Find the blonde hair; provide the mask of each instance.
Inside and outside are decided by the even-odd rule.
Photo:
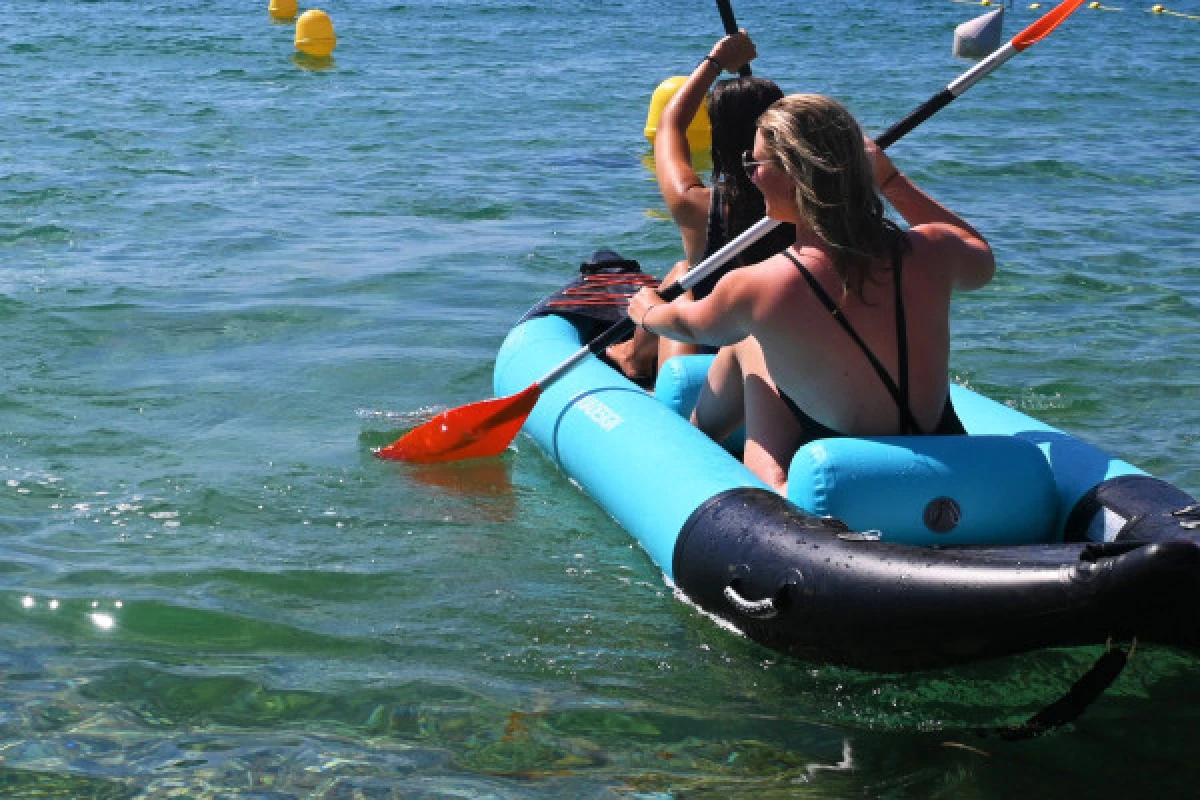
[[[907,249],[907,236],[884,214],[884,206],[876,188],[872,167],[863,142],[863,134],[856,120],[842,104],[831,98],[815,94],[796,94],[777,101],[759,118],[758,125],[770,154],[792,180],[801,219],[833,252],[833,264],[848,288],[862,299],[864,285],[878,261],[887,256],[898,246]]]

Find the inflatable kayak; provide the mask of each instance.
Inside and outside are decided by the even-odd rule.
[[[968,435],[826,439],[807,444],[791,462],[787,498],[771,490],[739,462],[737,441],[717,444],[687,421],[712,356],[676,358],[663,367],[652,393],[639,387],[592,355],[545,389],[523,430],[576,483],[638,541],[667,577],[690,601],[768,647],[804,660],[882,671],[902,671],[951,665],[1043,648],[1137,640],[1194,649],[1200,642],[1200,507],[1191,495],[1071,436],[961,386],[952,386],[952,400]],[[496,358],[493,384],[497,397],[518,392],[539,379],[624,314],[624,297],[646,281],[637,264],[602,251],[581,267],[581,277],[528,312],[510,332]]]

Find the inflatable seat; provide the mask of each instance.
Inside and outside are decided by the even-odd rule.
[[[710,354],[673,357],[665,362],[659,370],[654,391],[656,399],[685,418],[689,418],[695,406],[713,360],[715,356]],[[744,447],[745,436],[744,429],[739,429],[722,444],[726,449],[740,458]]]
[[[839,518],[856,531],[878,531],[883,540],[914,545],[941,545],[1026,544],[1053,541],[1058,513],[1057,492],[1053,475],[1039,448],[1028,441],[1008,436],[910,436],[822,439],[807,444],[795,454],[789,470],[788,499],[812,514]]]
[[[841,519],[857,532],[876,532],[885,541],[918,545],[1013,544],[1054,541],[1058,516],[1058,497],[1054,476],[1040,448],[1026,440],[1005,435],[921,436],[825,439],[809,443],[796,452],[789,469],[788,499],[809,513]],[[664,363],[655,390],[659,400],[683,416],[691,413],[713,356],[684,356]]]

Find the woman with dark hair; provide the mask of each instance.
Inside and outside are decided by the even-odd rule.
[[[741,154],[753,145],[756,118],[784,94],[774,82],[757,77],[738,77],[713,83],[725,69],[733,73],[756,57],[755,45],[744,30],[718,41],[668,103],[660,116],[654,144],[655,168],[660,191],[680,231],[686,260],[677,263],[661,285],[666,286],[763,217],[765,208],[762,196],[741,167]],[[626,375],[643,384],[652,382],[659,365],[674,355],[706,351],[705,347],[664,340],[639,330],[630,341],[610,347],[607,355]],[[782,225],[735,260],[693,288],[692,299],[705,298],[722,274],[743,264],[758,262],[786,248],[794,239],[794,226]],[[706,99],[712,131],[713,186],[707,186],[694,169],[686,130]]]
[[[767,216],[796,225],[796,244],[768,260],[727,273],[704,300],[666,303],[652,290],[644,289],[631,299],[629,315],[641,328],[678,341],[721,346],[691,419],[718,442],[743,423],[746,429],[745,464],[769,485],[786,494],[787,470],[796,449],[811,440],[830,437],[964,432],[949,402],[949,310],[952,291],[982,288],[994,275],[994,260],[988,243],[972,226],[917,188],[863,133],[851,114],[837,101],[818,95],[794,95],[777,102],[760,118],[753,148],[743,158],[744,169],[765,198]],[[884,197],[911,227],[903,231],[884,214]]]

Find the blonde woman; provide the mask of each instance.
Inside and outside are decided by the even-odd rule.
[[[949,402],[949,310],[952,291],[984,287],[994,275],[994,260],[988,243],[972,226],[923,192],[863,135],[852,115],[837,100],[807,93],[778,100],[759,120],[753,148],[743,156],[743,168],[764,196],[767,216],[796,225],[796,243],[782,253],[725,275],[705,299],[665,304],[654,290],[642,290],[631,301],[629,315],[642,329],[680,342],[721,346],[692,418],[696,425],[718,440],[746,424],[745,464],[769,485],[786,494],[787,468],[796,450],[810,440],[829,437],[964,432]],[[884,215],[884,197],[910,226],[904,231]]]

